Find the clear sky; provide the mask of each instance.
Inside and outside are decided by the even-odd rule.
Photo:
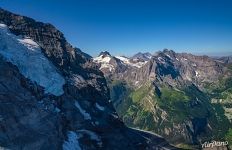
[[[98,55],[100,51],[107,50],[115,55],[131,55],[139,51],[144,52],[148,51],[152,53],[165,48],[172,49],[178,52],[189,52],[197,54],[226,55],[232,52],[232,0],[0,0],[0,7],[19,14],[31,17],[39,21],[51,23],[63,32],[68,41],[74,46],[80,48],[85,52],[93,56]]]

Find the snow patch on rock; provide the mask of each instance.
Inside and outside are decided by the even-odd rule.
[[[168,54],[164,54],[171,59],[173,58]]]
[[[98,103],[94,104],[97,106],[95,107],[102,111],[104,111],[105,108],[102,106],[101,107]]]
[[[91,120],[91,118],[90,114],[85,111],[80,105],[78,102],[79,101],[75,101],[75,105],[78,109],[82,115],[83,115],[85,120]]]
[[[17,40],[25,46],[29,48],[27,49],[34,50],[38,50],[39,49],[39,45],[35,42],[29,38],[24,38],[26,39],[19,39]]]
[[[165,61],[162,57],[158,57],[158,61],[161,63],[165,63]]]
[[[184,58],[180,58],[184,61],[187,61],[189,59]]]
[[[111,58],[110,56],[105,56],[105,57],[102,55],[99,56],[93,59],[94,62],[101,63],[109,63]]]
[[[194,62],[192,65],[192,66],[196,67],[197,66]]]
[[[0,23],[0,28],[3,29],[7,29],[7,25],[3,24]]]
[[[199,77],[199,73],[200,72],[196,71],[195,72],[196,77]]]
[[[135,81],[135,85],[137,85],[139,82],[140,81]]]
[[[2,24],[0,24],[0,53],[6,60],[6,61],[10,62],[15,65],[16,65],[22,75],[41,86],[45,88],[45,93],[50,93],[54,95],[59,96],[63,94],[64,93],[63,88],[64,83],[65,85],[65,81],[64,79],[57,71],[55,67],[43,54],[38,44],[32,40],[28,38],[24,39],[11,33],[8,29],[6,25]]]
[[[146,64],[147,62],[148,61],[144,61],[142,62],[143,61],[138,61],[139,60],[137,59],[133,59],[133,61],[137,61],[137,62],[130,62],[130,59],[123,56],[114,56],[123,62],[124,64],[138,68],[140,68]]]
[[[129,59],[123,56],[114,56],[126,64],[130,64]]]
[[[110,64],[111,56],[105,56],[101,55],[95,58],[93,58],[93,62],[99,63],[101,66],[100,65],[100,70],[104,69],[105,68],[109,69],[109,71],[113,71],[114,70],[114,66]]]
[[[81,85],[81,84],[85,84],[86,82],[84,78],[80,75],[74,74],[73,73],[69,79],[72,85],[76,86],[77,87]]]
[[[102,142],[100,137],[95,133],[91,131],[83,129],[84,130],[78,130],[77,132],[81,133],[85,133],[85,134],[89,135],[90,139],[96,141],[99,146],[102,147]]]
[[[81,150],[81,148],[79,144],[78,140],[81,136],[76,134],[76,133],[72,131],[68,131],[67,136],[68,136],[68,140],[63,143],[63,150]]]
[[[102,64],[101,65],[100,70],[106,68],[110,69],[109,70],[109,71],[113,71],[115,69],[113,65],[105,63],[104,63]]]

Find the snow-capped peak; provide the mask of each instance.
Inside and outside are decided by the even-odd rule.
[[[111,56],[111,54],[107,51],[103,51],[98,55],[101,56],[99,55],[107,56]]]
[[[134,60],[135,59],[130,59],[124,56],[117,56],[115,57],[119,59],[125,64],[133,67],[140,68],[145,64],[148,62],[146,61],[139,61],[138,59]]]
[[[115,69],[113,65],[110,64],[110,60],[112,59],[112,56],[107,54],[108,55],[106,55],[102,53],[97,57],[93,58],[93,60],[96,64],[97,63],[101,65],[100,70],[107,68],[108,69],[111,71]]]
[[[129,60],[130,62],[129,58],[128,58],[124,56],[115,56],[115,57],[123,62],[123,63],[128,64],[130,63]]]
[[[128,67],[140,68],[145,64],[148,62],[140,59],[134,58],[130,58],[123,56],[111,56],[109,52],[105,51],[106,52],[101,52],[99,56],[94,58],[93,59],[94,62],[100,64],[100,70],[104,71],[102,72],[106,72],[110,71],[111,72],[117,70],[117,68],[122,70]],[[123,69],[120,68],[125,68]]]
[[[109,63],[111,58],[111,56],[107,56],[101,55],[95,58],[93,58],[93,61],[99,63]]]

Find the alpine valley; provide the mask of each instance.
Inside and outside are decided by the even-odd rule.
[[[156,133],[166,138],[171,143],[180,148],[189,149],[200,149],[199,145],[207,141],[227,141],[232,144],[232,80],[232,67],[231,56],[223,57],[196,56],[191,54],[183,53],[176,53],[172,50],[165,49],[154,54],[146,53],[139,53],[130,58],[123,56],[111,56],[109,52],[103,52],[97,57],[92,60],[97,63],[104,74],[110,87],[111,99],[120,117],[127,126]]]

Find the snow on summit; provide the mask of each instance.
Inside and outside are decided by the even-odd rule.
[[[147,61],[142,62],[140,61],[135,62],[137,61],[134,62],[131,62],[132,61],[128,58],[123,56],[114,56],[118,59],[121,60],[124,64],[138,68],[141,68],[145,63],[146,65]],[[133,61],[133,59],[131,60]]]
[[[100,69],[107,68],[109,68],[110,71],[114,70],[114,66],[110,64],[111,56],[110,55],[104,56],[105,55],[101,55],[93,59],[94,62],[98,63],[102,64],[101,65]]]
[[[109,63],[111,58],[110,56],[105,56],[101,55],[98,57],[94,58],[94,61],[100,63]]]
[[[43,54],[38,44],[31,39],[29,38],[21,38],[21,36],[17,36],[13,34],[10,32],[5,24],[0,24],[0,53],[6,61],[10,62],[18,67],[19,70],[21,74],[28,78],[32,81],[36,82],[39,85],[45,88],[45,93],[50,93],[54,95],[59,96],[63,94],[63,86],[65,82],[64,78],[57,72],[55,67],[53,65]]]

